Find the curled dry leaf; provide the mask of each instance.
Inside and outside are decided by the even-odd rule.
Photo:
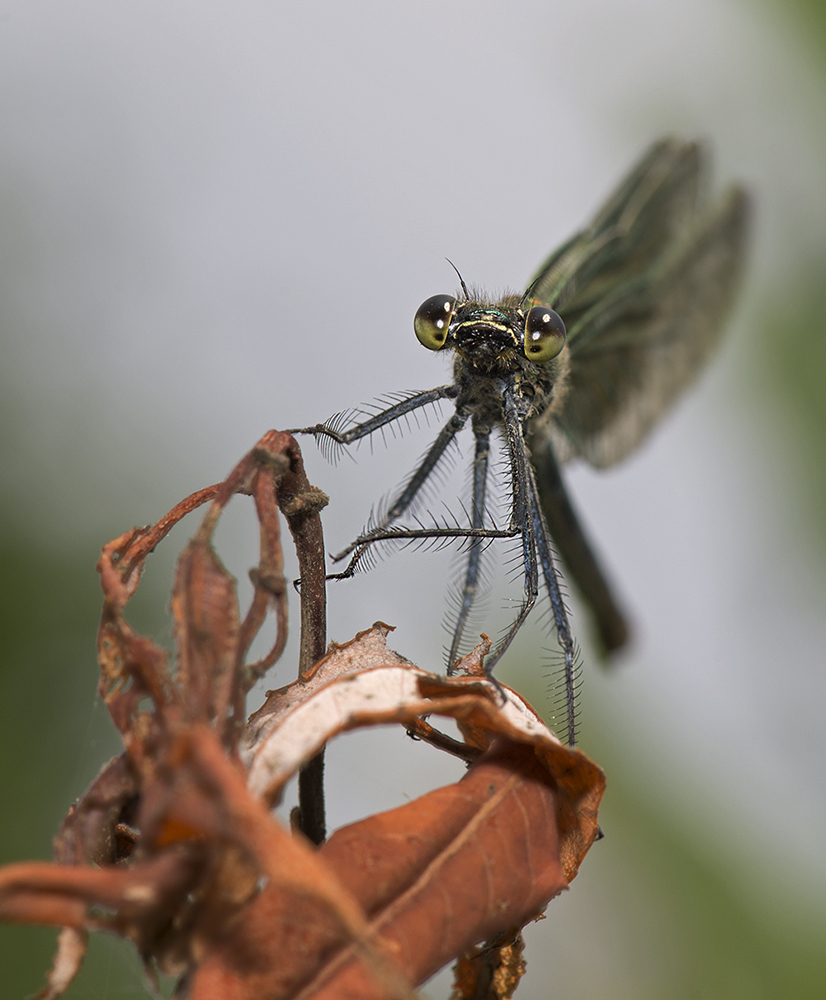
[[[248,767],[250,790],[272,804],[278,801],[282,789],[300,765],[337,733],[360,726],[396,722],[412,727],[422,716],[439,715],[455,718],[469,743],[479,751],[486,750],[497,736],[530,746],[560,791],[559,822],[564,835],[561,847],[565,873],[569,881],[575,876],[581,859],[597,835],[597,809],[604,787],[603,772],[580,751],[562,745],[537,714],[515,691],[485,679],[482,662],[490,644],[487,639],[458,664],[464,676],[443,677],[420,670],[385,645],[390,628],[379,622],[346,645],[334,645],[309,676],[268,695],[265,705],[251,717],[242,754]]]
[[[276,801],[287,780],[331,737],[349,728],[395,721],[407,726],[424,714],[453,716],[475,742],[478,759],[461,783],[433,791],[414,802],[339,830],[318,852],[362,906],[382,947],[411,983],[420,983],[451,959],[508,928],[519,927],[542,911],[548,900],[568,885],[597,834],[596,811],[605,784],[601,771],[581,753],[561,745],[521,697],[484,679],[481,662],[489,643],[483,643],[463,664],[468,676],[446,678],[423,672],[385,646],[389,627],[379,624],[342,646],[333,644],[327,656],[302,680],[269,694],[266,704],[249,721],[244,752],[252,792],[270,802]],[[230,1000],[258,997],[386,997],[324,910],[267,886],[241,917],[238,924],[193,974],[193,996],[220,995]],[[276,964],[261,960],[266,954],[281,956]],[[509,988],[518,979],[518,961]]]
[[[339,830],[317,852],[361,904],[382,949],[411,983],[418,983],[478,941],[495,935],[505,926],[521,925],[539,914],[549,900],[569,883],[561,863],[555,811],[558,794],[543,764],[530,746],[503,741],[482,757],[459,783],[438,789],[410,803]],[[383,998],[388,996],[322,907],[296,896],[288,897],[267,885],[231,930],[193,974],[192,996],[247,1000],[254,998]]]
[[[596,811],[604,785],[603,773],[580,752],[561,746],[523,699],[483,676],[484,642],[461,664],[463,675],[447,678],[425,672],[386,648],[387,627],[379,624],[320,657],[324,640],[324,566],[319,511],[326,498],[307,484],[297,447],[290,436],[270,431],[221,484],[189,497],[152,528],[131,530],[105,547],[99,565],[105,600],[99,638],[102,695],[124,739],[125,753],[109,763],[66,818],[55,840],[55,864],[30,863],[0,868],[0,919],[55,924],[64,928],[43,1000],[59,997],[82,962],[88,930],[108,930],[132,939],[148,966],[182,976],[176,996],[190,1000],[268,1000],[303,997],[409,998],[412,987],[452,958],[533,918],[570,882],[597,832]],[[317,757],[329,738],[347,729],[392,721],[473,763],[463,781],[338,831],[318,849],[269,813],[288,779]],[[173,669],[164,650],[132,631],[123,615],[147,555],[184,513],[211,502],[200,529],[180,557],[172,599],[178,651]],[[288,521],[298,552],[302,578],[302,637],[298,681],[271,694],[243,728],[246,690],[283,650],[286,633],[286,594],[278,522],[279,508]],[[245,616],[239,612],[235,584],[210,545],[216,522],[232,494],[252,495],[261,530],[260,562],[253,574],[254,598]],[[269,608],[277,620],[276,640],[269,654],[252,664],[246,656]],[[456,718],[466,742],[458,744],[423,720],[422,715]],[[518,979],[519,961],[513,961],[510,982]]]
[[[67,986],[82,959],[86,930],[109,929],[132,939],[149,964],[173,973],[190,969],[201,944],[237,912],[256,889],[261,867],[240,838],[226,832],[224,789],[188,752],[198,735],[217,744],[223,759],[244,779],[236,748],[245,722],[245,694],[254,681],[281,654],[286,637],[286,592],[279,528],[279,508],[285,508],[310,597],[302,602],[302,617],[307,620],[304,658],[317,658],[324,646],[324,570],[319,513],[327,498],[307,482],[298,448],[292,436],[272,430],[239,462],[226,481],[188,496],[152,527],[134,529],[105,545],[98,565],[104,597],[98,644],[101,694],[122,737],[126,753],[109,764],[67,816],[54,842],[55,865],[14,865],[0,871],[0,918],[63,925],[58,951],[43,997],[57,997]],[[173,666],[165,650],[133,631],[123,613],[139,583],[145,559],[182,517],[204,504],[209,505],[201,527],[179,560],[172,602],[176,623],[177,657]],[[255,595],[246,616],[240,618],[234,579],[225,571],[210,542],[225,504],[237,493],[248,493],[254,500],[261,538],[259,564],[252,574]],[[249,648],[270,609],[276,619],[276,638],[270,653],[257,663],[246,660]]]

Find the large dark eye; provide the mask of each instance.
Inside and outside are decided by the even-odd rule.
[[[545,306],[537,306],[530,309],[525,318],[524,343],[524,352],[527,358],[538,363],[548,362],[559,354],[566,342],[566,331],[563,321],[555,311]]]
[[[436,295],[427,299],[418,309],[414,318],[414,331],[419,341],[427,348],[431,350],[438,350],[444,346],[456,303],[456,298],[446,295]]]

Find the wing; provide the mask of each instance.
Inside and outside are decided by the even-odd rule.
[[[635,449],[683,388],[693,382],[718,340],[742,270],[749,210],[745,192],[734,187],[715,203],[708,203],[702,192],[702,153],[699,146],[668,139],[656,143],[586,229],[548,259],[533,280],[531,296],[554,307],[567,323],[571,373],[567,392],[548,429],[561,461],[578,454],[597,467],[610,466]]]

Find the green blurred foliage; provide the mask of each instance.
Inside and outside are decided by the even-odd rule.
[[[784,436],[788,443],[795,474],[801,479],[798,490],[804,530],[824,560],[826,553],[826,249],[821,260],[812,262],[811,272],[784,296],[782,300],[771,305],[756,339],[759,348],[758,367],[762,377],[760,385],[754,385],[755,397],[768,391],[768,399],[755,399],[763,419],[774,419],[785,425]]]
[[[826,2],[822,0],[788,0],[781,4],[774,0],[772,6],[779,7],[781,14],[786,16],[800,33],[801,42],[805,39],[812,52],[821,58],[826,69]]]
[[[756,404],[765,416],[786,422],[788,436],[798,450],[796,471],[802,478],[800,493],[807,534],[818,547],[822,558],[826,558],[826,236],[824,232],[821,252],[809,260],[807,270],[793,286],[787,288],[781,299],[765,304],[766,312],[755,339],[759,352],[757,360],[763,376]],[[824,86],[822,100],[826,101],[826,0],[798,0],[781,4],[775,1],[771,5],[790,21],[800,40],[801,48],[818,60]]]

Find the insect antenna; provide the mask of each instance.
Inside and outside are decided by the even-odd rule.
[[[465,282],[460,272],[456,266],[449,258],[445,258],[457,274],[459,278],[463,292],[465,297],[465,301],[470,301],[470,294],[467,287]]]
[[[517,308],[522,308],[526,301],[532,296],[535,289],[540,280],[540,276],[537,276],[527,287],[518,302]]]

